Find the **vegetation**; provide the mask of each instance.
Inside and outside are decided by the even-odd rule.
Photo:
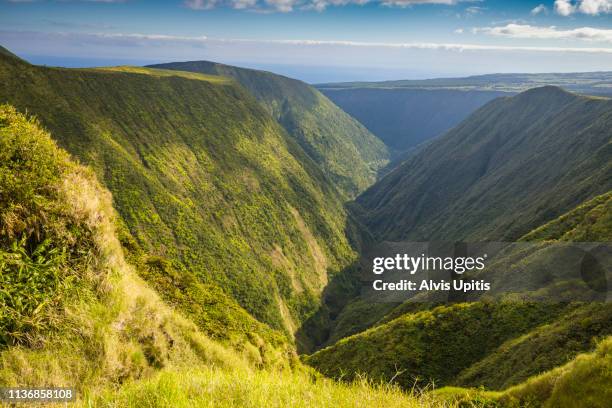
[[[609,100],[574,96],[555,88],[543,88],[491,103],[446,136],[419,149],[352,206],[357,217],[374,228],[375,238],[343,208],[344,197],[329,180],[330,170],[273,119],[287,127],[287,109],[273,118],[277,87],[253,97],[237,82],[257,79],[251,71],[230,74],[237,79],[191,72],[130,67],[67,70],[32,66],[0,48],[0,101],[16,104],[0,106],[0,384],[76,386],[81,406],[388,406],[573,406],[577,401],[597,407],[609,401],[612,308],[606,303],[539,303],[511,300],[445,304],[426,303],[372,305],[359,301],[359,268],[354,249],[369,245],[374,239],[436,237],[443,239],[517,238],[540,241],[522,261],[527,265],[548,262],[545,249],[556,241],[610,241]],[[339,383],[303,366],[296,354],[296,344],[302,351],[330,345],[302,359]],[[400,227],[376,219],[387,211]],[[298,83],[292,91],[312,95],[312,91]],[[510,254],[502,265],[513,265],[518,254]],[[438,389],[440,385],[487,387]],[[315,122],[299,119],[302,130]],[[41,123],[18,112],[35,113]],[[42,126],[53,131],[55,143]]]
[[[116,230],[117,219],[111,206],[110,194],[101,187],[91,171],[77,164],[49,138],[37,122],[18,113],[11,106],[1,105],[0,110],[0,145],[2,149],[0,167],[2,266],[0,322],[4,336],[0,345],[0,382],[5,386],[76,386],[78,395],[77,406],[226,406],[354,406],[366,402],[374,406],[438,406],[431,397],[408,395],[394,386],[358,381],[351,385],[339,385],[307,370],[289,356],[281,354],[276,361],[263,361],[259,351],[243,343],[243,350],[230,349],[204,336],[196,326],[166,305],[136,274],[133,268],[125,261]]]
[[[461,370],[480,360],[508,339],[555,318],[562,312],[564,306],[539,303],[489,303],[478,302],[466,304],[453,304],[402,316],[390,322],[342,340],[306,358],[306,362],[328,376],[350,380],[363,373],[376,380],[388,381],[392,380],[409,390],[416,382],[424,384],[433,383],[437,386],[449,384]]]
[[[92,169],[113,195],[114,204],[126,228],[120,240],[132,252],[141,252],[134,259],[139,271],[166,300],[196,319],[202,330],[212,337],[265,338],[272,342],[281,337],[291,338],[293,333],[318,306],[319,296],[329,277],[351,263],[355,256],[346,236],[350,221],[343,207],[342,198],[315,164],[252,97],[232,80],[216,76],[141,68],[85,69],[60,69],[33,66],[11,56],[0,56],[0,101],[10,102],[20,111],[35,114],[44,126],[51,130],[59,144]],[[251,316],[270,327],[260,326]],[[269,328],[286,334],[271,334]]]
[[[125,261],[115,233],[115,216],[108,193],[97,182],[92,172],[72,161],[66,153],[57,147],[35,121],[23,116],[10,106],[2,105],[0,109],[0,142],[2,149],[0,188],[2,196],[0,212],[1,240],[0,320],[3,336],[0,346],[0,383],[6,386],[76,386],[79,392],[120,384],[129,379],[141,378],[165,366],[187,362],[207,364],[212,363],[229,367],[241,361],[242,357],[207,339],[190,323],[163,304],[154,292],[147,288]]]
[[[315,161],[329,178],[349,197],[355,196],[373,183],[376,178],[376,172],[388,162],[388,154],[385,145],[358,122],[336,106],[316,89],[300,81],[267,72],[235,67],[207,61],[191,61],[155,65],[151,67],[219,75],[233,78],[249,91],[301,146],[311,159]]]
[[[87,400],[87,406],[100,407],[140,407],[144,406],[171,407],[326,407],[441,407],[442,405],[429,395],[408,395],[395,386],[384,384],[374,384],[363,379],[349,384],[341,384],[296,372],[242,371],[208,370],[165,371],[148,380],[128,384],[116,393],[109,393]]]
[[[609,134],[608,130],[612,119],[612,100],[578,96],[554,87],[541,87],[510,98],[500,98],[486,105],[444,136],[427,145],[361,195],[356,201],[363,207],[360,218],[380,240],[446,240],[509,241],[514,240],[570,210],[586,200],[609,191],[612,187]]]
[[[538,228],[522,237],[520,241],[549,240],[553,240],[579,242],[608,242],[612,236],[612,192],[608,192],[590,200],[558,218]]]

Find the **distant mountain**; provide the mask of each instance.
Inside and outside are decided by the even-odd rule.
[[[247,337],[256,340],[273,329],[291,335],[320,302],[320,295],[330,276],[346,267],[356,257],[346,235],[353,227],[343,206],[344,198],[303,150],[245,89],[226,77],[174,71],[131,67],[100,69],[65,69],[34,66],[12,57],[0,55],[0,103],[9,102],[20,111],[35,115],[43,126],[51,131],[57,143],[81,162],[90,166],[110,192],[125,230],[120,239],[139,272],[165,300],[190,317],[209,335],[234,341]]]
[[[595,95],[612,95],[612,71],[606,72],[553,73],[522,73],[492,74],[472,76],[460,78],[441,78],[418,80],[400,80],[373,82],[352,82],[320,84],[316,87],[323,90],[338,89],[372,88],[381,89],[443,89],[447,90],[451,89],[468,91],[469,90],[513,92],[522,92],[532,88],[546,86],[558,86],[577,93]]]
[[[339,106],[366,126],[370,131],[383,140],[394,153],[402,152],[443,133],[458,124],[470,114],[494,98],[501,96],[508,96],[536,87],[550,85],[562,87],[567,90],[578,93],[592,95],[612,96],[612,72],[592,72],[594,73],[540,74],[495,74],[457,78],[447,78],[420,80],[405,80],[374,82],[356,82],[321,84],[316,87]]]
[[[610,142],[612,123],[612,99],[580,96],[549,86],[527,91],[513,97],[498,98],[484,106],[459,125],[415,154],[357,198],[362,220],[380,240],[514,240],[598,194],[602,194],[612,189],[612,148]]]
[[[394,152],[402,152],[443,133],[459,123],[478,108],[496,97],[509,95],[505,92],[495,91],[437,89],[371,88],[322,88],[321,91],[335,103],[367,127],[371,132],[379,137]]]
[[[265,108],[288,132],[341,190],[351,198],[373,183],[376,178],[376,172],[388,162],[388,154],[386,146],[358,122],[340,109],[313,87],[303,82],[268,72],[242,68],[205,61],[192,61],[153,65],[149,67],[219,75],[233,78],[257,98]]]

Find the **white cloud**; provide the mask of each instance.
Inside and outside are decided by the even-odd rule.
[[[458,34],[462,34],[464,33],[464,29],[463,28],[459,28],[453,31],[455,32],[453,33]]]
[[[555,10],[557,13],[563,16],[568,16],[577,12],[589,15],[595,15],[612,13],[612,0],[578,0],[574,1],[570,0],[555,0],[554,4]]]
[[[583,13],[591,15],[595,15],[603,13],[612,13],[612,0],[582,0],[580,4],[579,10]]]
[[[546,14],[548,13],[548,9],[547,8],[544,4],[540,4],[531,10],[531,14],[534,15],[542,14]]]
[[[554,5],[555,11],[559,14],[563,16],[568,16],[575,12],[576,8],[571,2],[570,0],[555,0]]]
[[[197,10],[205,10],[214,8],[216,6],[217,0],[186,0],[184,3],[185,6],[192,9]]]
[[[508,24],[504,26],[477,28],[474,32],[480,32],[491,35],[512,38],[531,39],[580,40],[612,43],[612,29],[601,29],[589,27],[585,27],[572,29],[560,29],[554,26],[542,27],[529,25],[513,24]]]
[[[466,10],[465,10],[468,15],[473,15],[480,14],[486,9],[482,7],[473,6],[466,8]]]
[[[330,40],[269,40],[230,38],[213,38],[205,36],[180,36],[157,34],[125,33],[48,33],[25,31],[0,31],[0,39],[15,39],[37,41],[68,42],[81,47],[85,44],[98,45],[110,45],[116,47],[135,47],[169,45],[190,45],[196,47],[225,47],[232,44],[239,44],[251,46],[257,45],[267,47],[275,45],[282,46],[317,47],[344,47],[394,49],[439,50],[459,52],[470,51],[490,51],[497,52],[512,51],[566,53],[612,54],[612,47],[565,47],[543,46],[512,46],[454,43],[400,42],[373,42]],[[527,37],[525,33],[521,38],[552,38],[546,31],[552,28],[541,28],[533,27],[531,37]],[[612,30],[599,30],[607,33],[602,34],[608,42],[612,42]],[[485,28],[478,31],[490,30]],[[554,38],[566,38],[557,36]]]

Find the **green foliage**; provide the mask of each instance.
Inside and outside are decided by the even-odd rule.
[[[74,280],[87,269],[92,250],[91,232],[86,224],[69,213],[69,206],[62,202],[63,195],[61,181],[72,168],[65,153],[58,149],[47,134],[40,130],[36,122],[19,114],[10,106],[0,105],[0,346],[23,343],[31,344],[37,334],[53,327],[55,317],[69,293],[80,283]]]
[[[42,330],[45,326],[47,317],[44,312],[49,305],[54,303],[56,297],[62,296],[62,286],[67,285],[69,281],[62,280],[61,269],[65,262],[65,254],[60,252],[58,248],[49,248],[50,242],[46,241],[38,245],[33,251],[29,251],[25,239],[13,242],[9,251],[0,251],[0,302],[1,308],[0,322],[1,344],[8,344],[23,342],[27,335],[34,330]]]
[[[302,372],[275,372],[238,370],[234,371],[214,370],[165,371],[149,380],[129,383],[117,392],[108,392],[99,396],[92,396],[83,402],[83,406],[100,408],[105,407],[140,407],[144,406],[167,407],[266,407],[282,408],[287,407],[358,407],[389,408],[394,407],[417,408],[452,407],[452,405],[442,405],[428,395],[410,395],[391,385],[372,383],[363,379],[347,384],[339,384],[329,380],[312,377]]]
[[[511,98],[500,98],[484,106],[455,128],[417,152],[359,197],[357,201],[363,208],[362,220],[380,240],[514,240],[570,210],[586,200],[609,191],[612,187],[609,128],[612,121],[612,100],[578,96],[554,87],[543,87],[530,90]]]
[[[354,197],[375,181],[377,171],[386,164],[388,157],[385,145],[358,122],[339,108],[314,88],[300,81],[267,72],[241,68],[205,61],[191,61],[155,65],[151,67],[220,75],[233,78],[257,98],[299,144],[341,191],[350,197]]]
[[[590,200],[558,218],[538,228],[521,238],[522,241],[546,240],[556,240],[578,242],[609,242],[612,238],[612,192],[608,192]]]
[[[149,273],[139,268],[168,301],[191,316],[200,300],[215,298],[222,292],[225,300],[213,308],[211,315],[219,316],[225,311],[238,313],[226,321],[235,328],[248,326],[241,309],[275,329],[291,333],[317,308],[320,293],[330,276],[347,266],[355,256],[344,233],[349,222],[340,195],[312,161],[253,98],[233,81],[208,75],[141,68],[91,69],[61,69],[38,67],[0,56],[0,101],[9,101],[20,110],[34,113],[53,134],[59,144],[80,160],[90,166],[113,195],[114,204],[131,235],[146,256],[165,258],[177,274],[184,275],[190,289],[174,301],[170,298],[178,294],[160,273]],[[202,324],[203,329],[211,328],[212,323]],[[211,329],[219,333],[221,326]]]
[[[562,365],[574,358],[580,353],[593,349],[596,340],[612,335],[612,306],[605,303],[594,303],[581,306],[562,315],[551,323],[540,326],[504,343],[498,348],[490,353],[483,359],[461,372],[453,382],[457,385],[472,387],[479,387],[483,386],[489,389],[501,390],[525,381],[530,377]]]
[[[523,383],[507,390],[498,398],[503,406],[520,407],[533,406],[550,408],[555,407],[562,407],[581,406],[597,408],[608,407],[612,397],[612,349],[612,337],[608,337],[601,342],[594,352],[580,355],[565,365],[531,378]]]
[[[415,383],[422,384],[433,383],[437,386],[449,384],[461,370],[480,360],[508,339],[553,319],[563,310],[563,305],[553,305],[541,303],[490,303],[479,302],[445,306],[402,316],[396,319],[340,341],[307,357],[305,361],[328,376],[350,380],[361,373],[376,380],[393,381],[409,390]]]

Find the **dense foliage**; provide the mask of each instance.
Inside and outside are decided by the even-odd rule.
[[[226,300],[210,303],[211,314],[219,316],[242,307],[262,322],[290,334],[316,307],[329,275],[341,270],[353,259],[354,254],[345,235],[348,221],[340,196],[315,164],[252,97],[232,80],[217,76],[140,68],[90,69],[58,69],[33,66],[10,56],[0,56],[0,100],[12,103],[18,110],[32,112],[54,135],[59,144],[92,168],[113,195],[114,204],[129,232],[145,255],[167,261],[171,268],[150,268],[155,262],[141,262],[143,274],[171,303],[176,294],[176,305],[192,311],[194,305],[221,292]],[[178,293],[170,284],[174,272],[194,289]],[[244,319],[247,314],[237,313],[238,327],[255,327]],[[208,324],[204,327],[216,336],[223,331]]]
[[[612,166],[609,128],[612,121],[612,100],[574,95],[555,87],[543,87],[527,91],[514,97],[496,99],[480,109],[459,125],[418,152],[360,196],[357,201],[363,207],[362,220],[379,239],[396,240],[514,240],[566,212],[588,199],[612,189]]]
[[[156,65],[152,67],[219,75],[233,78],[259,100],[262,104],[299,144],[304,150],[321,168],[326,175],[349,197],[353,197],[372,184],[375,180],[377,171],[387,163],[388,155],[385,145],[358,122],[336,106],[316,89],[300,81],[267,72],[241,68],[205,61],[192,61]]]

